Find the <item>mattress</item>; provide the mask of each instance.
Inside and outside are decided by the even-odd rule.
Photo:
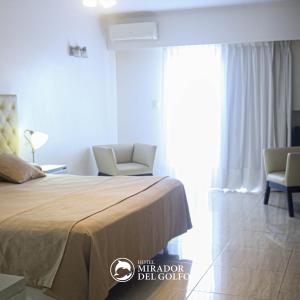
[[[96,177],[64,175],[52,175],[20,185],[0,182],[0,272],[24,276],[28,285],[43,289],[45,293],[54,298],[64,300],[94,300],[105,299],[111,287],[116,283],[110,275],[109,269],[111,264],[116,258],[125,257],[136,263],[138,260],[151,258],[166,245],[170,239],[185,232],[191,227],[191,223],[183,184],[174,179],[159,177]]]

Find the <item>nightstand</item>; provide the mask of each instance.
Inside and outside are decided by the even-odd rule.
[[[66,173],[67,169],[67,166],[65,165],[41,165],[39,166],[43,169],[41,170],[47,174],[62,174]]]
[[[3,300],[26,300],[25,281],[23,277],[10,275],[0,274],[0,299]]]

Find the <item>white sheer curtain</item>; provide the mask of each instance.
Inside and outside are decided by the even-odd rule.
[[[220,155],[220,164],[215,174],[214,187],[237,190],[242,188],[252,191],[261,191],[264,184],[264,169],[262,155],[262,149],[269,147],[282,147],[290,145],[291,121],[291,74],[292,70],[290,42],[266,42],[253,44],[237,45],[227,45],[221,46],[224,77],[224,96],[222,100],[222,123]]]
[[[160,147],[160,167],[161,173],[177,177],[184,182],[190,198],[198,199],[197,195],[212,186],[216,188],[258,190],[264,185],[262,155],[262,149],[266,147],[287,146],[290,142],[291,104],[291,56],[290,43],[286,42],[260,43],[240,45],[222,45],[189,46],[168,48],[164,49],[164,73],[162,111],[162,131]]]
[[[203,193],[203,190],[207,190],[210,185],[210,177],[212,166],[217,166],[216,160],[218,155],[220,130],[220,96],[222,84],[221,83],[221,54],[220,47],[211,45],[209,46],[190,46],[167,48],[164,51],[164,71],[162,117],[162,141],[159,147],[161,155],[160,164],[163,168],[163,173],[173,176],[183,181],[190,199],[196,199],[199,192]],[[189,205],[198,205],[194,202]]]

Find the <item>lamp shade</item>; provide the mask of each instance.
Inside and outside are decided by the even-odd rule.
[[[32,144],[34,149],[36,150],[43,146],[47,141],[48,139],[48,135],[44,133],[40,132],[34,132],[31,137]]]
[[[28,130],[26,130],[25,133],[25,135],[31,145],[34,151],[40,148],[46,143],[48,139],[48,135],[44,133],[36,131]]]

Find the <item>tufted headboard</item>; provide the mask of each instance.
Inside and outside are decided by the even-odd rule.
[[[18,154],[18,140],[17,119],[17,100],[15,95],[0,95],[0,153],[9,153]]]

